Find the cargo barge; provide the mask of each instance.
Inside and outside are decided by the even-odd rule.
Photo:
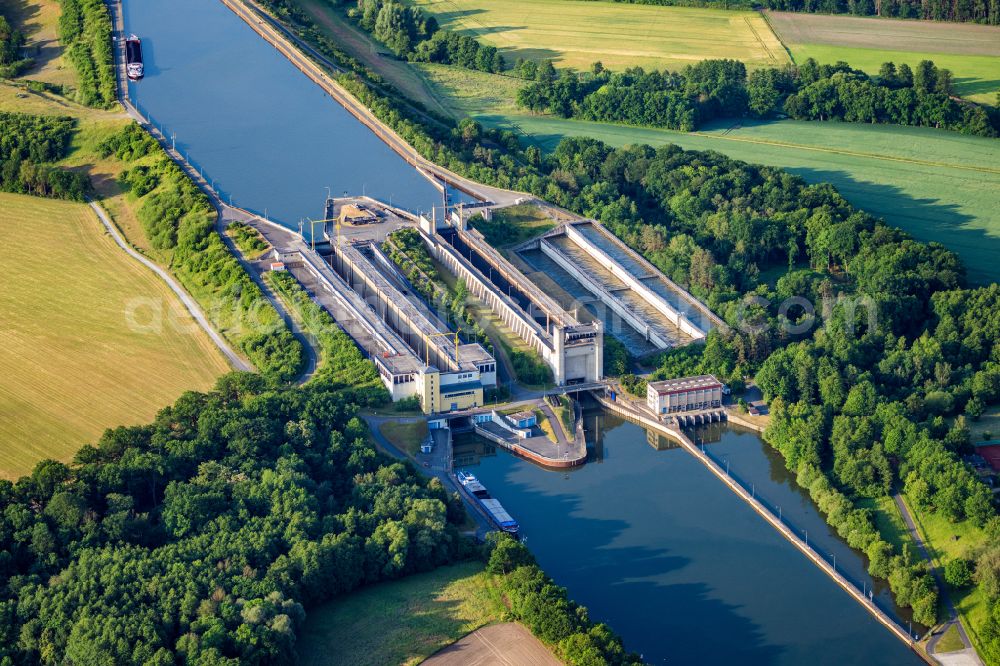
[[[143,78],[144,74],[144,69],[141,46],[141,40],[134,34],[128,37],[125,41],[126,71],[127,75],[130,80],[137,81]]]
[[[517,538],[519,537],[519,525],[502,506],[499,501],[491,497],[486,488],[478,480],[475,476],[468,472],[458,471],[457,477],[464,492],[486,512],[491,522],[499,529]]]

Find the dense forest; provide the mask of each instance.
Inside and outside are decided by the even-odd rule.
[[[419,476],[411,466],[385,459],[369,444],[352,389],[332,389],[319,382],[304,388],[273,388],[262,375],[234,374],[223,377],[211,393],[186,393],[148,425],[109,429],[95,445],[83,448],[69,466],[48,460],[17,482],[0,481],[0,653],[3,663],[213,663],[293,663],[296,632],[307,608],[365,584],[423,571],[471,554],[469,544],[456,533],[463,514],[460,500],[446,493],[439,482]]]
[[[208,199],[138,124],[130,123],[100,144],[100,150],[104,157],[114,156],[126,165],[118,180],[139,202],[137,214],[152,247],[169,257],[170,267],[184,285],[199,301],[214,325],[246,355],[258,370],[276,381],[290,381],[299,375],[304,362],[303,349],[258,287],[227,248],[215,229],[216,212]]]
[[[1000,591],[994,582],[1000,578],[1000,522],[992,502],[992,493],[959,457],[972,451],[967,421],[977,419],[985,407],[1000,400],[1000,286],[994,284],[982,289],[938,291],[931,296],[924,324],[911,335],[899,335],[884,326],[867,326],[852,332],[842,312],[811,339],[787,346],[766,360],[755,378],[771,403],[772,421],[765,438],[782,453],[790,470],[815,477],[822,468],[833,483],[856,497],[881,497],[902,489],[918,511],[939,514],[952,523],[967,521],[986,530],[991,546],[974,555],[977,578],[992,610],[985,626],[977,628],[993,661],[1000,658]],[[873,558],[867,535],[859,544]],[[888,568],[898,578],[899,565]]]
[[[75,120],[69,117],[38,116],[16,113],[0,112],[0,190],[9,192],[63,199],[82,201],[90,190],[89,179],[83,174],[52,165],[66,156],[76,124]]]
[[[0,13],[0,79],[16,77],[32,66],[34,60],[24,56],[26,38],[22,31],[15,28],[4,15]]]
[[[62,13],[59,22],[59,38],[65,49],[66,56],[76,71],[78,80],[77,101],[84,105],[105,108],[112,106],[117,100],[117,87],[114,65],[111,18],[107,6],[103,0],[60,0]]]
[[[554,113],[560,116],[690,131],[715,118],[772,117],[781,114],[804,120],[882,123],[942,128],[982,136],[996,137],[1000,126],[1000,113],[994,108],[955,99],[952,72],[924,59],[913,71],[907,64],[884,63],[878,75],[873,77],[842,62],[822,66],[811,58],[797,66],[758,69],[748,76],[744,63],[733,60],[706,60],[686,67],[682,72],[646,71],[639,67],[611,73],[596,62],[591,71],[583,74],[568,69],[558,73],[549,62],[539,66],[518,63],[515,72],[533,81],[518,92],[517,104],[532,111]]]

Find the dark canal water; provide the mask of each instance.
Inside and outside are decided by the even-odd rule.
[[[441,202],[435,187],[291,64],[218,0],[124,0],[126,30],[141,37],[146,75],[141,82],[129,84],[131,97],[168,137],[175,133],[177,147],[213,181],[225,200],[268,215],[295,229],[303,216],[321,220],[323,200],[329,186],[334,195],[366,193],[412,210],[428,210]]]
[[[545,570],[598,620],[606,621],[624,637],[627,646],[655,664],[831,664],[919,664],[923,662],[686,452],[661,439],[650,439],[642,428],[595,411],[588,414],[588,434],[600,460],[570,473],[547,471],[503,452],[481,458],[470,468],[521,524],[528,544]],[[755,434],[725,428],[705,433],[709,449],[718,460],[729,458],[732,474],[738,474],[781,509],[790,524],[809,530],[809,538],[824,552],[836,552],[838,567],[860,583],[868,580],[861,557],[832,535],[813,505]],[[876,587],[876,601],[895,614],[891,600]]]

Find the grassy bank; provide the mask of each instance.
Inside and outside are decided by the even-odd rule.
[[[916,524],[919,534],[936,566],[941,570],[951,559],[964,558],[975,560],[976,555],[987,545],[987,537],[984,531],[972,525],[970,521],[959,523],[950,523],[946,518],[934,513],[912,511],[913,503],[904,497]],[[949,587],[947,593],[951,598],[970,637],[979,653],[984,655],[982,639],[975,629],[985,627],[989,611],[987,602],[979,586],[971,586],[957,589]]]
[[[311,611],[301,632],[298,648],[302,666],[319,666],[337,664],[352,664],[357,666],[391,664],[415,664],[466,634],[499,618],[503,608],[499,596],[492,588],[480,562],[443,567],[432,572],[370,587]]]
[[[228,367],[224,359],[162,281],[118,248],[87,205],[0,193],[0,233],[6,240],[6,261],[12,276],[0,292],[0,320],[4,321],[0,347],[0,459],[0,478],[13,478],[27,472],[42,458],[68,459],[83,445],[95,441],[106,427],[144,422],[186,390],[207,390]]]

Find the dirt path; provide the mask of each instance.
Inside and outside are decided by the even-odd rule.
[[[380,53],[388,50],[372,41],[370,37],[354,26],[346,22],[334,9],[323,6],[314,0],[302,0],[299,5],[323,28],[328,31],[342,49],[370,69],[378,73],[390,84],[399,90],[407,97],[419,102],[432,111],[448,117],[454,117],[454,112],[445,106],[441,102],[431,91],[426,82],[407,63]]]
[[[90,206],[94,211],[116,244],[130,256],[157,274],[177,296],[194,319],[226,357],[235,369],[243,371],[253,371],[248,363],[239,356],[214,328],[208,321],[198,304],[165,270],[137,252],[127,244],[104,210],[96,202],[90,202]]]
[[[945,585],[941,571],[936,565],[920,535],[914,520],[906,504],[898,493],[893,493],[893,499],[903,518],[910,537],[930,566],[931,571],[940,592],[943,596],[949,619],[930,638],[927,645],[927,652],[935,658],[940,663],[946,663],[955,665],[966,664],[970,666],[983,665],[974,649]],[[947,659],[942,660],[940,655],[935,655],[934,650],[939,640],[953,623],[956,627],[966,649],[956,653],[949,653]]]
[[[422,663],[428,666],[519,666],[529,664],[536,666],[558,666],[562,663],[553,655],[551,651],[529,632],[524,626],[514,623],[505,623],[486,626],[467,635],[456,642],[433,655]]]

